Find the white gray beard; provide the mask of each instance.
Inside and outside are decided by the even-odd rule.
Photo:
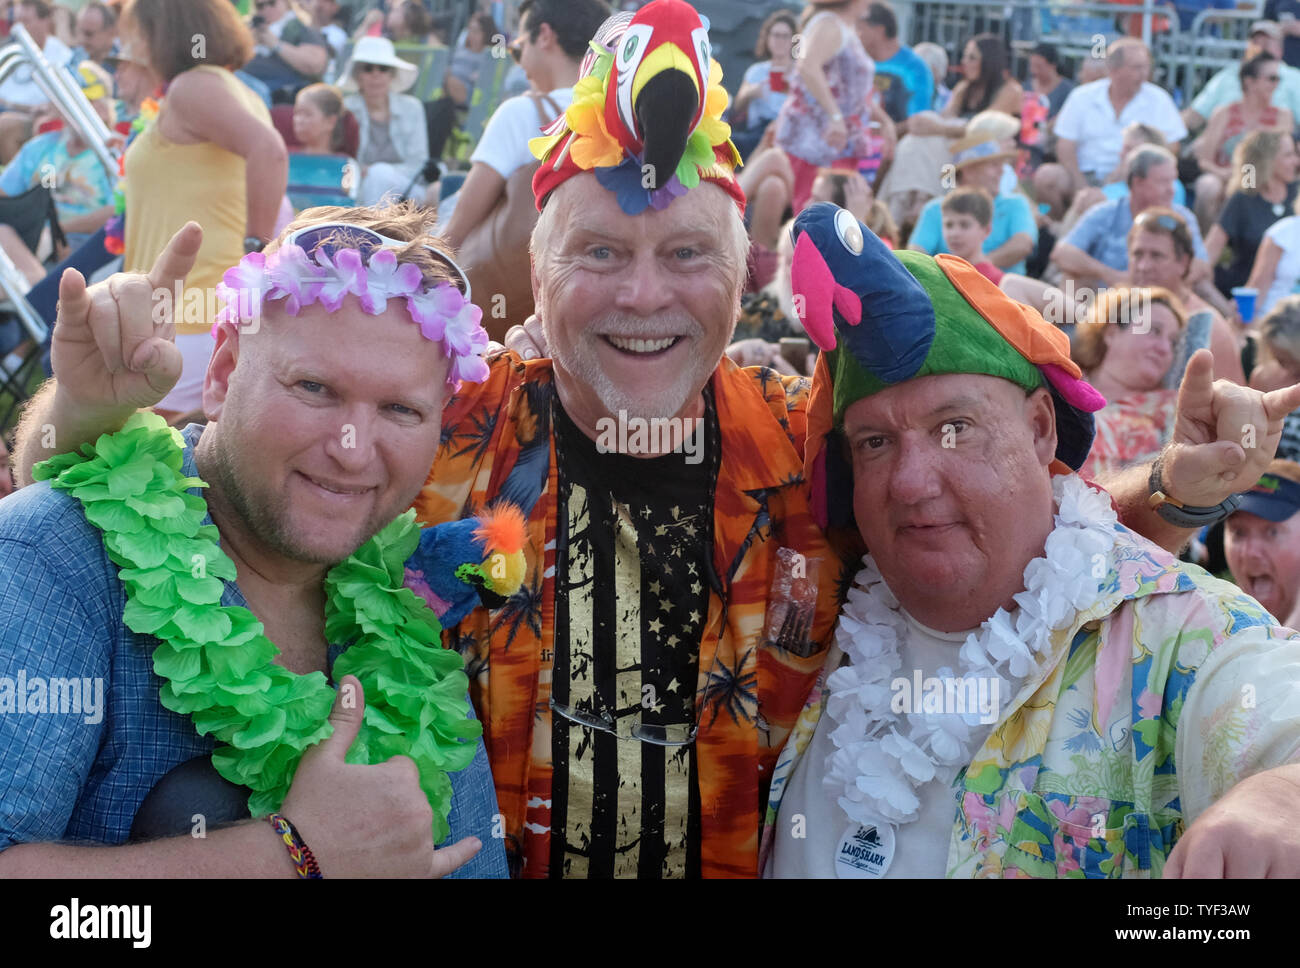
[[[629,417],[648,419],[679,416],[694,397],[702,392],[704,384],[717,365],[718,360],[702,361],[694,356],[667,389],[651,400],[615,383],[601,366],[597,350],[604,336],[642,338],[647,330],[669,329],[698,344],[703,342],[704,328],[691,316],[683,312],[668,313],[648,319],[630,314],[611,312],[593,319],[562,363],[574,378],[592,389],[610,416],[616,416],[623,412]]]

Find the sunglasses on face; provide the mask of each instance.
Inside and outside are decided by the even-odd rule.
[[[259,0],[255,4],[256,9],[261,10],[276,6],[280,0]]]
[[[522,36],[511,43],[508,48],[511,56],[516,64],[521,62],[524,39]]]
[[[357,249],[367,264],[374,253],[385,247],[404,249],[410,243],[390,238],[367,228],[349,223],[331,223],[303,228],[291,234],[283,244],[300,246],[310,257],[322,252],[333,261],[337,251],[344,249]],[[448,256],[431,245],[425,244],[424,248],[430,252],[436,260],[449,268],[455,276],[451,281],[468,302],[471,298],[470,284],[462,268]]]
[[[395,72],[393,68],[386,65],[364,63],[358,65],[358,72],[364,74],[366,73],[379,72],[387,74]]]

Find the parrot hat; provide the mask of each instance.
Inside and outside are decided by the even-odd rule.
[[[583,61],[570,106],[528,145],[541,163],[532,182],[538,211],[553,190],[574,175],[593,171],[602,187],[616,194],[620,207],[631,216],[651,208],[661,210],[705,180],[726,190],[743,212],[745,197],[733,174],[742,161],[730,138],[730,126],[720,118],[728,105],[720,65],[712,58],[707,19],[683,0],[653,0],[634,14],[623,12],[610,17],[597,32]]]
[[[1079,469],[1087,457],[1095,433],[1093,415],[1106,401],[1083,377],[1079,366],[1070,359],[1068,337],[1034,310],[1011,299],[966,261],[946,253],[934,257],[914,251],[894,252],[846,210],[823,201],[807,207],[795,220],[791,277],[796,309],[810,338],[820,347],[810,404],[805,472],[811,486],[813,514],[822,526],[847,524],[852,518],[852,472],[840,446],[845,409],[858,400],[917,377],[954,373],[982,374],[1004,378],[1029,391],[1046,386],[1054,403],[1057,439],[1055,474]]]

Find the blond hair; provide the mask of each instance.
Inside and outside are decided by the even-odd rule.
[[[398,262],[417,265],[421,270],[426,286],[446,281],[458,286],[459,279],[449,265],[425,247],[430,246],[449,259],[453,258],[452,250],[443,240],[431,234],[437,219],[436,213],[406,200],[386,206],[352,207],[322,206],[306,209],[297,216],[265,250],[268,254],[278,249],[289,235],[301,229],[333,223],[357,225],[407,244],[395,252]]]
[[[1236,146],[1232,154],[1231,164],[1234,174],[1231,192],[1254,195],[1271,180],[1273,165],[1284,144],[1283,138],[1291,138],[1290,131],[1260,130],[1247,134]],[[1250,166],[1252,177],[1247,179],[1244,174],[1246,166]]]
[[[1071,354],[1074,361],[1086,372],[1096,370],[1104,361],[1107,350],[1105,339],[1107,325],[1128,326],[1133,320],[1134,315],[1150,305],[1159,304],[1165,306],[1175,318],[1180,331],[1186,327],[1187,314],[1178,297],[1164,287],[1129,287],[1125,286],[1103,290],[1077,329]]]
[[[1258,324],[1259,339],[1258,344],[1259,362],[1277,362],[1273,351],[1275,347],[1280,348],[1295,360],[1300,360],[1300,296],[1291,295],[1279,300]]]

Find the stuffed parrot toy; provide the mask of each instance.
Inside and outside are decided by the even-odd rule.
[[[499,503],[474,517],[438,524],[422,529],[418,548],[406,562],[405,585],[422,598],[436,614],[444,629],[456,625],[475,607],[498,608],[521,587],[525,573],[525,523],[523,513],[512,504]]]

